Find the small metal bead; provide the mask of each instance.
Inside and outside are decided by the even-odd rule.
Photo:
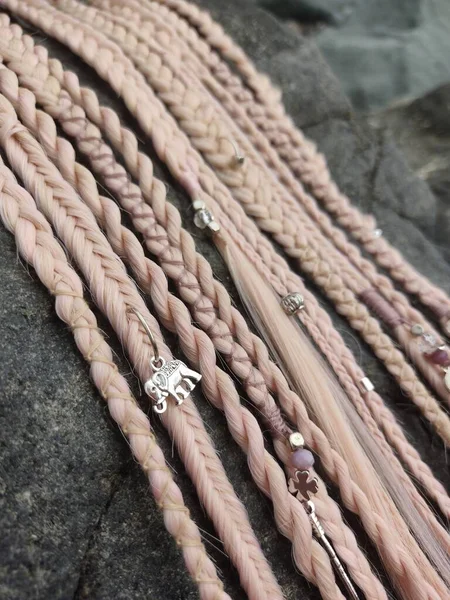
[[[372,382],[368,377],[365,377],[360,380],[358,385],[361,392],[364,393],[369,392],[374,390],[375,388]]]
[[[373,231],[373,237],[376,239],[380,238],[383,234],[383,230],[379,228],[378,228]]]
[[[422,325],[417,323],[413,325],[412,325],[410,330],[412,334],[416,336],[420,336],[423,335],[424,331],[424,329]]]
[[[281,305],[286,314],[290,316],[295,314],[304,308],[304,297],[298,292],[294,292],[296,293],[291,293],[282,298]]]
[[[203,230],[208,229],[214,233],[220,231],[220,225],[215,221],[214,216],[207,208],[202,208],[196,212],[194,216],[194,223],[198,228]]]
[[[301,433],[297,432],[293,432],[289,437],[289,441],[290,445],[293,450],[300,448],[304,446],[304,439]]]
[[[205,229],[208,225],[213,219],[214,218],[211,212],[204,208],[197,211],[194,216],[194,224],[200,229]]]
[[[200,199],[196,199],[194,201],[193,199],[192,205],[195,212],[206,209],[206,205],[204,201]]]
[[[446,368],[445,371],[444,383],[448,391],[449,390],[450,392],[450,368]]]
[[[214,220],[210,222],[207,227],[211,232],[215,233],[219,231],[220,229],[220,225]]]

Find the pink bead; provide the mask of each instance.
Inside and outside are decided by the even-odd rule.
[[[442,349],[438,349],[427,355],[427,359],[435,364],[442,366],[450,366],[450,357],[447,351]]]
[[[290,460],[293,467],[301,471],[309,470],[314,464],[314,457],[312,453],[308,450],[303,448],[301,448],[294,451],[291,456]]]

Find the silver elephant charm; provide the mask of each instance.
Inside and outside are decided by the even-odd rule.
[[[145,392],[151,397],[154,402],[153,410],[160,415],[165,412],[167,408],[167,398],[172,398],[178,406],[187,398],[201,379],[201,375],[190,369],[181,361],[177,360],[173,360],[166,362],[160,356],[158,364],[152,363],[152,367],[155,371],[151,377],[144,385]]]

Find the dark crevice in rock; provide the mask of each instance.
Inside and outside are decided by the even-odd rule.
[[[89,573],[94,548],[103,523],[118,491],[124,483],[129,474],[129,460],[118,472],[111,477],[111,487],[110,494],[100,512],[98,518],[91,531],[88,539],[83,557],[80,564],[79,577],[76,588],[73,595],[72,600],[87,600],[89,592],[85,588],[85,581]]]
[[[313,3],[301,2],[297,0],[284,0],[282,3],[277,0],[260,0],[260,6],[277,17],[283,20],[291,20],[302,23],[326,24],[330,24],[334,22],[333,16],[328,12],[319,6],[314,6]]]
[[[370,195],[370,200],[366,207],[366,212],[371,212],[376,201],[382,202],[384,199],[376,197],[376,184],[379,174],[379,172],[382,167],[383,161],[385,154],[385,139],[382,131],[373,131],[375,155],[373,165],[371,171],[368,176],[369,185],[368,187]]]

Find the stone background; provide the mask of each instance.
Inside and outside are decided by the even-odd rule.
[[[70,332],[55,318],[52,300],[32,272],[19,261],[12,236],[0,226],[0,599],[4,600],[193,600],[198,594],[185,572],[180,553],[165,530],[146,483],[88,376],[88,368],[76,349]],[[311,39],[304,36],[252,2],[205,0],[201,2],[283,91],[285,103],[298,125],[319,144],[339,185],[363,210],[374,212],[387,238],[397,246],[413,264],[450,293],[450,274],[448,234],[448,194],[434,194],[412,171],[384,125],[388,121],[399,140],[412,111],[420,115],[421,106],[380,112],[369,129],[368,122],[355,114],[342,88]],[[198,392],[195,398],[235,488],[248,509],[252,523],[288,599],[318,599],[318,594],[295,570],[290,559],[290,545],[275,530],[270,505],[253,484],[244,459],[229,436],[224,419]],[[443,447],[376,359],[317,293],[346,340],[435,473],[448,484],[449,478]],[[154,420],[157,438],[170,461],[189,508],[205,535],[205,543],[225,578],[226,589],[235,600],[245,599],[235,571],[230,565],[163,428]],[[101,99],[119,111],[127,125],[140,132],[121,104],[86,66],[53,41],[43,38],[39,40],[101,95]],[[418,127],[415,139],[404,146],[423,150],[413,167],[419,172],[441,138],[438,118],[431,133]],[[188,218],[186,200],[160,165],[156,174],[167,182],[171,198]],[[229,279],[212,247],[199,237],[199,247],[212,262],[219,277],[229,284]],[[123,373],[131,371],[106,323],[101,322],[117,352]],[[376,567],[379,563],[363,533],[357,530]],[[428,134],[428,155],[420,139]],[[180,355],[174,339],[168,336],[175,354]],[[129,380],[138,395],[139,387],[130,375]],[[351,514],[345,517],[358,529]]]
[[[280,18],[313,30],[314,38],[330,65],[341,81],[354,106],[361,110],[377,109],[400,98],[417,98],[450,80],[450,64],[448,58],[450,51],[450,4],[445,0],[337,0],[255,0]]]

